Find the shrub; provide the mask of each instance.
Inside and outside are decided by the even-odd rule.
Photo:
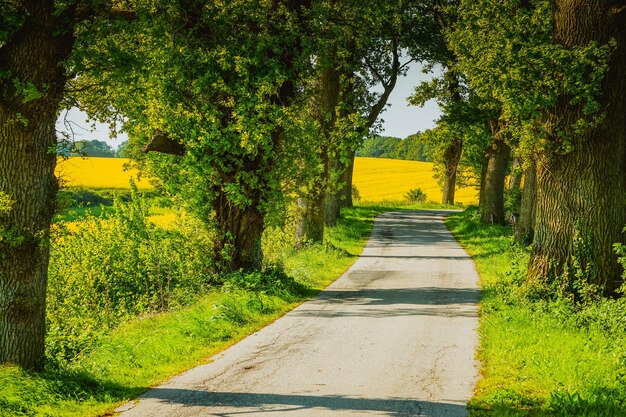
[[[360,201],[361,199],[360,193],[357,187],[353,184],[352,183],[351,192],[351,193],[353,201]]]
[[[243,290],[275,296],[278,296],[283,299],[291,302],[306,293],[306,288],[289,276],[283,270],[276,268],[271,268],[262,271],[242,272],[235,272],[226,276],[223,287],[224,291]]]
[[[103,331],[116,327],[124,320],[146,313],[165,310],[173,306],[184,304],[205,288],[211,283],[210,260],[205,255],[210,252],[210,236],[194,225],[181,226],[175,230],[164,230],[157,227],[148,220],[146,204],[135,193],[129,202],[115,201],[113,213],[106,217],[87,214],[85,219],[75,224],[75,231],[60,226],[56,228],[51,248],[51,260],[49,270],[47,321],[48,333],[47,354],[49,358],[71,360],[81,353],[92,348]]]
[[[410,201],[411,202],[415,202],[422,203],[426,200],[427,196],[421,189],[422,188],[416,188],[408,191],[405,195],[406,199]]]

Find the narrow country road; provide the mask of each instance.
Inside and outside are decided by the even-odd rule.
[[[457,243],[442,222],[445,211],[386,212],[377,218],[371,237],[363,253],[350,270],[313,300],[305,303],[274,323],[213,358],[213,362],[193,369],[146,393],[137,400],[118,409],[123,417],[259,416],[314,417],[339,416],[405,416],[454,417],[467,415],[466,405],[478,376],[474,356],[477,343],[477,305],[480,295],[477,286],[478,277],[471,259]]]

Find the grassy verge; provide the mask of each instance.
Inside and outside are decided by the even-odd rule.
[[[235,276],[220,289],[212,289],[190,304],[165,313],[147,315],[127,322],[99,338],[95,347],[80,354],[70,362],[54,362],[42,373],[27,372],[11,366],[0,367],[0,416],[82,416],[97,416],[111,411],[117,405],[140,394],[147,388],[202,362],[207,358],[271,322],[329,284],[351,265],[366,243],[375,216],[390,208],[372,205],[345,210],[337,227],[328,229],[326,245],[313,245],[301,251],[295,252],[286,248],[273,254],[274,260],[282,264],[284,273],[269,270],[257,277],[256,285],[249,285],[249,278],[242,286]]]
[[[482,282],[483,294],[480,331],[481,343],[479,358],[482,364],[482,376],[470,405],[472,417],[496,416],[501,417],[512,416],[607,417],[626,416],[626,300],[594,299],[579,303],[548,294],[526,283],[524,279],[525,267],[528,260],[528,250],[512,244],[511,232],[508,228],[478,224],[471,211],[450,216],[446,224],[474,259]]]

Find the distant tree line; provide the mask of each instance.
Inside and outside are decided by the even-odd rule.
[[[69,142],[62,142],[57,145],[57,154],[68,157],[73,156],[103,157],[108,158],[124,158],[128,157],[126,149],[127,147],[128,141],[123,142],[115,149],[105,142],[98,140],[79,140],[81,141]]]
[[[420,138],[422,134],[419,132],[402,139],[393,137],[373,135],[366,138],[356,152],[356,156],[365,157],[369,157],[386,158],[427,162],[431,162],[433,160],[429,146]]]

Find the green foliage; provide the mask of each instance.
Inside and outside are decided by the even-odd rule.
[[[422,203],[426,201],[427,195],[420,189],[422,188],[416,188],[408,191],[405,196],[408,201],[413,202]]]
[[[562,45],[553,41],[553,2],[549,0],[533,0],[526,5],[517,1],[499,2],[481,1],[462,1],[459,8],[459,21],[449,33],[448,39],[451,47],[459,59],[459,67],[466,75],[470,87],[482,98],[495,101],[501,108],[500,118],[506,121],[508,127],[520,141],[521,150],[527,153],[535,149],[550,148],[561,153],[569,152],[576,143],[575,137],[582,131],[598,122],[602,118],[597,100],[613,45],[601,45],[592,42],[581,46]],[[565,104],[578,111],[578,116],[573,120],[566,120],[561,117],[551,119],[545,114]]]
[[[109,144],[103,141],[97,140],[82,140],[80,141],[72,142],[69,147],[69,149],[59,149],[58,152],[63,155],[68,156],[79,156],[102,157],[114,157],[115,153]]]
[[[51,252],[47,316],[48,335],[47,356],[57,360],[70,360],[92,348],[103,333],[115,327],[125,320],[140,314],[166,310],[174,306],[186,303],[205,289],[211,280],[209,259],[204,256],[210,248],[211,237],[197,225],[188,223],[175,230],[161,230],[147,219],[147,208],[142,200],[136,194],[127,204],[116,199],[112,212],[98,217],[89,214],[75,225],[76,230],[67,230],[61,223],[55,234]]]
[[[513,188],[506,188],[504,191],[504,203],[505,213],[507,213],[507,218],[511,218],[512,213],[517,213],[518,217],[520,212],[522,193],[522,189],[519,187],[515,187]]]
[[[622,285],[621,291],[623,295],[626,295],[626,244],[620,243],[614,243],[614,251],[619,255],[618,261],[622,267],[623,272],[622,273],[622,278],[624,282]],[[624,232],[626,233],[626,228],[624,228]]]
[[[79,100],[94,117],[114,122],[122,120],[123,127],[129,134],[128,153],[142,160],[142,166],[193,215],[210,226],[220,227],[214,216],[216,206],[244,209],[253,206],[265,215],[274,204],[282,204],[281,186],[292,183],[283,180],[294,167],[292,150],[297,148],[298,136],[285,140],[295,124],[288,107],[310,62],[302,52],[307,43],[301,36],[300,20],[304,11],[285,1],[275,3],[239,0],[207,4],[197,1],[174,3],[165,1],[136,3],[137,18],[130,23],[101,25],[98,41],[79,44],[73,60],[76,66],[86,70],[78,84],[98,84],[95,88],[84,91]],[[138,151],[157,133],[185,147],[184,156],[176,156],[152,153],[145,155]]]
[[[410,160],[428,162],[432,162],[431,150],[426,142],[422,140],[420,131],[407,137],[400,142],[396,144],[391,157],[395,159]]]
[[[626,331],[626,298],[614,299],[591,297],[582,302],[566,297],[557,297],[553,291],[539,284],[526,281],[526,269],[529,257],[528,249],[512,244],[511,228],[481,224],[471,210],[448,217],[447,225],[475,260],[481,279],[483,294],[481,305],[482,318],[480,326],[482,375],[474,397],[470,403],[470,415],[474,417],[503,416],[616,416],[626,414],[626,341],[623,336]]]
[[[187,305],[171,308],[175,300],[173,295],[169,311],[161,312],[159,286],[151,288],[158,294],[156,298],[145,292],[138,296],[127,294],[145,301],[142,305],[149,308],[150,300],[155,301],[152,310],[137,311],[138,317],[127,316],[119,326],[112,328],[106,325],[111,319],[104,307],[88,311],[81,304],[94,305],[93,296],[100,302],[106,297],[93,291],[87,282],[97,272],[94,265],[85,261],[62,267],[70,276],[69,280],[55,278],[51,285],[55,313],[64,315],[53,322],[62,329],[51,329],[49,351],[56,349],[59,356],[41,373],[30,373],[11,366],[0,366],[0,416],[17,417],[53,415],[57,417],[84,417],[105,415],[121,403],[139,395],[147,388],[200,363],[236,341],[270,323],[301,300],[324,288],[346,270],[363,248],[371,230],[374,217],[388,208],[370,206],[345,209],[337,227],[328,230],[328,241],[332,246],[312,245],[299,252],[286,248],[276,255],[285,270],[274,268],[251,274],[238,273],[214,279],[209,290],[203,289],[201,295],[183,294],[183,300]],[[164,232],[155,230],[145,223],[140,205],[134,200],[126,204],[122,215],[107,218],[108,228],[103,225],[92,238],[113,238],[111,245],[119,249],[120,238],[114,230],[137,236]],[[74,243],[86,243],[89,249],[66,245],[67,249],[82,251],[81,259],[91,252],[97,258],[106,251],[107,241],[97,245],[77,238]],[[206,252],[190,250],[193,241],[180,249],[188,262],[199,266],[206,261]],[[284,239],[283,230],[277,227],[266,231],[263,245],[271,245]],[[116,286],[128,285],[128,292],[133,289],[137,274],[133,273],[125,281],[117,274]],[[185,239],[193,239],[198,230],[180,230],[176,233],[187,233]],[[185,284],[195,285],[196,279],[207,282],[197,275],[185,278]],[[74,289],[64,289],[67,285],[79,287],[85,291],[81,300]],[[71,296],[62,306],[59,296],[64,291]],[[79,355],[64,359],[62,353],[71,356],[70,349],[81,350]],[[171,254],[172,247],[160,247],[164,256]],[[72,326],[88,328],[71,334]],[[126,244],[133,246],[138,243],[126,240]],[[95,322],[104,323],[94,330]],[[154,259],[153,255],[145,254],[145,258]],[[154,271],[154,265],[143,265]],[[84,314],[84,320],[79,319],[78,314]],[[85,340],[90,330],[92,338]],[[100,282],[109,278],[100,276]],[[176,245],[186,245],[178,240]],[[190,269],[187,274],[197,273]],[[87,218],[86,223],[96,219]],[[72,237],[64,234],[63,239]]]
[[[0,191],[0,221],[4,220],[10,213],[11,210],[14,203],[7,194]],[[1,243],[8,238],[8,232],[0,222],[0,243]]]
[[[229,274],[224,277],[223,290],[227,291],[231,291],[239,289],[259,294],[266,294],[280,297],[285,300],[290,301],[294,301],[296,297],[300,296],[306,293],[305,287],[296,281],[282,270],[277,268],[272,268],[261,271],[245,272],[234,272]]]
[[[13,227],[7,227],[2,223],[8,223],[7,221],[11,212],[14,202],[6,193],[0,191],[0,250],[4,245],[15,246],[20,245],[23,241],[24,237],[17,233]],[[2,256],[1,251],[0,252],[0,256]]]
[[[356,185],[352,184],[351,189],[352,200],[355,202],[361,201],[360,200],[361,198],[360,193]]]
[[[421,134],[419,132],[402,139],[391,137],[371,136],[365,139],[357,150],[355,155],[363,157],[374,157],[421,161],[427,162],[431,161],[430,152],[426,143],[420,139]]]
[[[356,152],[356,156],[371,157],[392,158],[396,147],[403,141],[400,138],[376,136],[370,136],[364,140],[362,144]]]

